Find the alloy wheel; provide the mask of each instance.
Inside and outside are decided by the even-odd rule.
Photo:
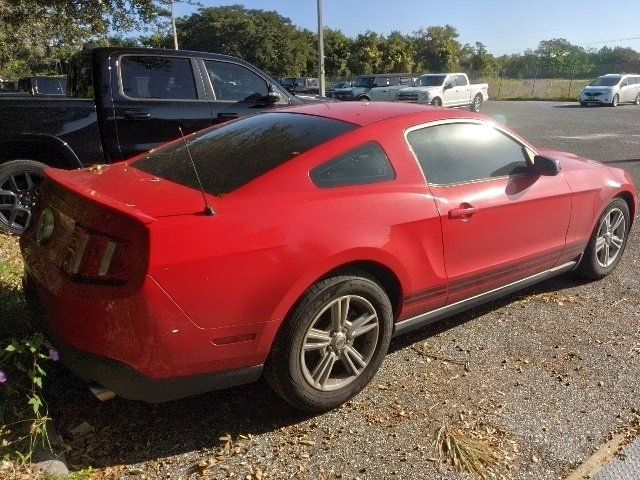
[[[31,219],[31,211],[37,200],[37,188],[44,178],[41,174],[35,172],[25,171],[18,171],[20,172],[10,173],[0,179],[0,224],[8,228],[15,233],[19,235],[27,228]]]
[[[608,267],[614,263],[622,250],[626,233],[626,226],[625,217],[622,211],[617,208],[613,208],[606,214],[602,220],[597,234],[595,250],[596,252],[596,260],[601,267]]]
[[[344,295],[329,302],[314,318],[305,334],[300,355],[303,376],[309,385],[318,390],[329,391],[340,389],[351,383],[361,375],[374,355],[379,336],[380,321],[376,310],[368,300],[358,295]]]

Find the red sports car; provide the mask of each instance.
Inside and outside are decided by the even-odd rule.
[[[34,223],[20,240],[26,264],[25,289],[44,308],[44,327],[59,348],[61,360],[86,381],[95,382],[124,397],[156,402],[253,381],[263,374],[278,393],[295,407],[316,412],[332,408],[355,396],[375,375],[394,336],[571,269],[592,280],[608,275],[620,261],[637,208],[637,193],[627,172],[567,153],[538,150],[512,131],[479,114],[407,104],[332,103],[300,107],[252,116],[192,134],[125,162],[74,171],[48,169]]]

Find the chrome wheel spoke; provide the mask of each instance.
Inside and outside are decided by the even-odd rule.
[[[612,226],[611,224],[610,231],[612,232],[618,229],[619,225],[620,226],[624,219],[624,217],[621,212],[614,212],[618,214],[617,215],[614,221],[611,222]]]
[[[350,297],[346,296],[341,298],[332,305],[331,310],[331,318],[332,324],[334,331],[341,331],[346,325],[348,313],[349,311]]]
[[[354,338],[364,334],[370,331],[378,326],[377,314],[365,314],[361,316],[352,322],[350,326],[351,334]]]
[[[609,244],[605,243],[604,250],[604,265],[607,266],[609,265],[610,257],[610,248]]]
[[[596,252],[598,252],[602,250],[606,243],[606,241],[604,237],[598,237],[596,241]]]
[[[614,235],[611,239],[611,243],[619,250],[622,246],[623,243],[623,239],[619,237]]]
[[[319,350],[328,347],[331,343],[331,337],[330,333],[320,329],[312,328],[307,332],[303,346],[303,351]]]
[[[336,356],[334,352],[326,352],[317,365],[311,374],[312,378],[316,384],[322,387],[329,378],[333,369],[336,360]]]

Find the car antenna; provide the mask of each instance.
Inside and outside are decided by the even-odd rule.
[[[200,179],[199,175],[190,151],[188,143],[183,133],[182,128],[178,125],[178,129],[180,133],[195,174],[198,183],[200,188],[205,206],[204,211],[205,216],[213,216],[215,213],[212,207],[208,203],[203,186]]]

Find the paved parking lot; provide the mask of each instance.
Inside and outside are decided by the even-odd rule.
[[[566,275],[394,340],[390,351],[376,379],[361,395],[338,410],[315,417],[294,412],[261,383],[159,405],[149,405],[117,399],[100,405],[80,382],[61,374],[50,403],[59,431],[72,448],[68,455],[71,465],[100,467],[99,473],[116,479],[123,475],[172,478],[206,475],[212,478],[296,478],[391,479],[463,478],[448,466],[439,466],[433,443],[437,430],[445,423],[489,443],[499,459],[496,474],[512,478],[563,479],[616,431],[638,417],[640,406],[640,303],[639,289],[640,241],[636,228],[619,269],[601,282],[585,283]],[[602,161],[614,161],[632,171],[640,184],[640,107],[586,108],[551,102],[487,102],[482,112],[499,118],[540,146],[572,151]],[[85,420],[96,432],[78,440],[69,431]]]

